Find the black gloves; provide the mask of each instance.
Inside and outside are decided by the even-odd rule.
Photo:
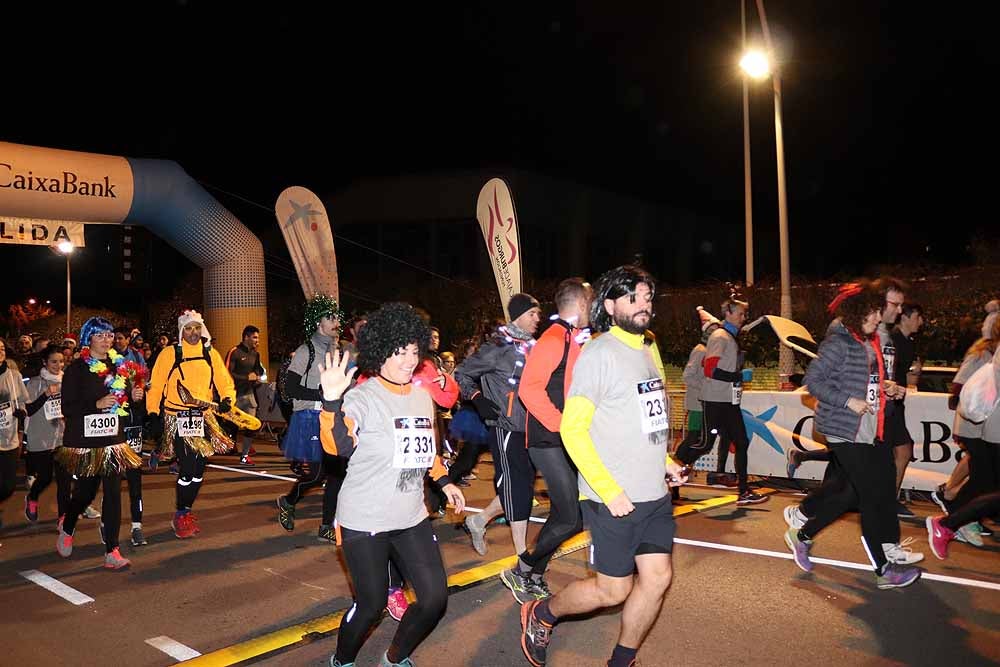
[[[481,418],[485,420],[493,420],[497,418],[499,414],[495,406],[480,393],[473,397],[471,400]]]
[[[232,408],[232,402],[231,398],[227,397],[220,401],[218,408],[218,413],[223,414],[229,412]]]

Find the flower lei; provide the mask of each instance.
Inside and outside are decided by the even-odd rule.
[[[114,413],[120,416],[126,416],[129,405],[126,389],[127,382],[131,381],[133,386],[140,385],[144,381],[146,372],[142,366],[131,360],[126,360],[113,347],[109,350],[108,357],[115,370],[114,374],[106,363],[92,357],[89,346],[81,349],[81,358],[87,365],[90,371],[102,378],[105,386],[116,399],[116,404],[106,409],[105,412]]]

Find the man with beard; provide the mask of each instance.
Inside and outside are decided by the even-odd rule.
[[[669,411],[664,383],[652,338],[645,334],[652,317],[655,282],[647,272],[635,266],[621,266],[603,275],[597,284],[590,319],[594,331],[602,334],[584,346],[575,366],[559,430],[566,450],[579,470],[578,487],[586,499],[581,502],[581,512],[592,539],[590,563],[597,576],[578,580],[550,598],[526,602],[521,608],[522,649],[533,667],[543,667],[552,628],[560,618],[585,614],[624,603],[620,632],[608,667],[633,667],[642,640],[656,619],[672,576],[671,554],[675,527],[666,475],[681,484],[687,475],[683,468],[668,457]]]

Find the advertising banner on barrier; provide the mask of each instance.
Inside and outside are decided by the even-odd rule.
[[[750,443],[748,474],[787,478],[786,453],[791,446],[806,450],[822,448],[821,437],[813,431],[815,399],[805,392],[773,392],[745,391],[742,397],[742,412]],[[948,394],[910,392],[906,399],[906,425],[915,444],[913,455],[901,488],[929,491],[946,480],[956,463],[959,450],[952,440],[952,429],[955,413],[947,407]],[[821,462],[806,462],[795,471],[795,478],[822,480],[826,464]],[[714,470],[716,461],[714,452],[698,461],[697,469]],[[732,470],[735,457],[730,455],[727,469]]]
[[[494,178],[487,182],[481,190],[477,202],[477,216],[487,247],[495,277],[505,317],[509,319],[507,307],[511,297],[521,291],[521,262],[519,234],[514,204],[508,187],[502,179]]]
[[[278,197],[275,207],[277,219],[306,298],[310,298],[318,294],[329,294],[339,301],[339,286],[336,257],[331,226],[325,207],[319,197],[304,187],[294,186],[285,189]]]
[[[21,218],[5,216],[0,216],[0,243],[11,244],[25,244],[49,246],[53,246],[68,240],[75,247],[84,247],[84,224],[80,222]]]

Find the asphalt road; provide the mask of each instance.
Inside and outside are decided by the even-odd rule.
[[[149,546],[121,549],[134,563],[125,573],[101,570],[103,552],[95,521],[80,519],[73,556],[64,560],[55,553],[55,489],[42,496],[40,522],[29,526],[22,515],[23,489],[4,504],[0,554],[0,664],[164,666],[178,661],[146,641],[163,636],[194,652],[209,654],[350,607],[348,578],[336,547],[316,541],[321,495],[315,492],[300,503],[295,533],[287,533],[276,524],[275,498],[289,482],[262,475],[292,476],[273,444],[258,443],[257,468],[242,470],[233,457],[214,457],[210,463],[233,469],[209,468],[196,508],[203,532],[192,540],[176,540],[170,528],[175,478],[164,469],[144,476],[144,526]],[[926,553],[926,572],[951,579],[925,579],[904,590],[878,591],[871,570],[850,568],[865,561],[856,514],[844,518],[820,536],[813,555],[843,563],[818,565],[811,575],[802,574],[787,557],[781,508],[797,499],[791,493],[776,493],[764,504],[742,509],[730,504],[680,516],[674,555],[675,578],[658,620],[639,654],[642,666],[747,664],[798,665],[996,665],[1000,657],[1000,540],[990,537],[982,550],[953,542],[950,559],[938,562],[928,550],[923,522],[903,522],[903,537],[914,537],[913,549]],[[527,665],[520,651],[517,606],[495,575],[451,594],[446,617],[413,656],[416,663],[491,667]],[[616,641],[620,614],[616,609],[562,623],[555,630],[547,664],[557,667],[603,665]],[[457,526],[460,516],[433,521],[449,575],[512,555],[509,531],[503,526],[490,527],[488,556],[479,558]],[[243,662],[270,666],[325,665],[336,644],[334,631]],[[554,560],[548,578],[554,591],[588,572],[585,549]],[[387,616],[373,633],[358,659],[359,666],[375,664],[397,624]],[[78,606],[24,578],[27,571],[40,572],[94,600]],[[481,508],[489,501],[490,482],[478,481],[466,490],[470,505]],[[695,502],[732,494],[732,490],[691,487],[684,494]],[[127,545],[128,497],[123,483],[123,543]],[[930,504],[914,503],[913,510],[922,517],[936,509]],[[492,476],[488,461],[478,467],[483,478]],[[536,516],[545,517],[544,492]]]

